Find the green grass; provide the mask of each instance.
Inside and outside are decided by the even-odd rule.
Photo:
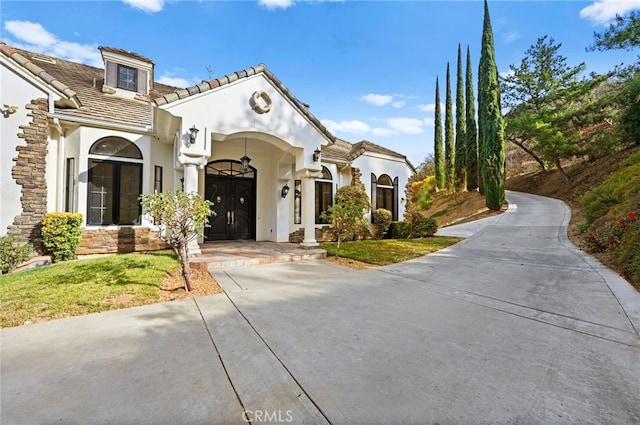
[[[351,241],[341,243],[339,252],[339,256],[376,265],[386,265],[404,261],[419,257],[439,250],[451,245],[461,240],[460,238],[446,237],[428,237],[430,238],[412,239],[394,239]],[[331,256],[335,255],[337,242],[320,243],[321,248],[327,250],[327,255]]]
[[[93,259],[63,262],[49,266],[0,276],[0,327],[8,327],[21,325],[28,321],[48,320],[152,303],[160,300],[160,286],[167,274],[180,268],[176,255],[169,251],[157,253],[124,254]]]

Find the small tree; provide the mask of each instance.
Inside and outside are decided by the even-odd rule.
[[[345,186],[337,190],[335,199],[336,203],[320,215],[331,224],[337,236],[336,256],[339,256],[339,251],[341,240],[350,240],[363,233],[368,227],[368,223],[364,216],[364,212],[372,207],[368,196],[362,188],[355,186]]]
[[[204,199],[197,193],[186,193],[181,190],[177,191],[143,195],[140,197],[143,210],[150,215],[155,225],[157,225],[160,239],[168,243],[178,255],[182,265],[182,274],[184,279],[186,292],[192,290],[191,273],[189,261],[189,252],[188,248],[189,242],[203,235],[204,229],[209,226],[208,217],[214,212],[210,209],[213,203]]]

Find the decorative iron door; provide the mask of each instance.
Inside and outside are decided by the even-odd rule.
[[[206,240],[220,240],[255,239],[255,180],[250,178],[214,176],[206,175],[206,198],[214,204],[212,208],[214,213],[209,220],[210,227],[205,230]]]

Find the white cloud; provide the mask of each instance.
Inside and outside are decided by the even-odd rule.
[[[424,124],[427,126],[434,126],[435,124],[435,119],[430,117],[425,117],[423,120]]]
[[[342,121],[338,123],[331,120],[321,120],[322,124],[326,126],[331,132],[343,132],[357,134],[362,134],[367,133],[371,131],[371,127],[367,124],[361,121],[354,120],[350,121]]]
[[[394,134],[398,133],[397,132],[390,129],[378,127],[371,129],[371,131],[372,135],[377,136],[383,137],[388,136]]]
[[[165,4],[165,0],[121,0],[126,4],[127,4],[136,9],[143,10],[141,11],[153,13],[159,12],[163,10]]]
[[[157,79],[157,82],[168,85],[181,88],[186,88],[195,85],[195,82],[184,78],[178,77],[174,77],[172,73],[167,72]]]
[[[377,94],[369,93],[371,94],[363,95],[359,99],[376,106],[383,106],[388,104],[393,101],[393,95],[385,95]]]
[[[503,41],[506,43],[511,43],[521,38],[521,35],[516,31],[512,31],[507,33],[503,36]]]
[[[405,134],[422,134],[424,131],[423,126],[425,121],[418,119],[414,118],[400,117],[392,118],[387,120],[387,123],[392,129]]]
[[[394,101],[391,106],[395,108],[402,108],[406,103],[406,101]]]
[[[55,44],[57,41],[55,37],[43,28],[41,24],[28,21],[7,21],[4,26],[6,31],[7,31],[20,40],[33,45],[42,46],[49,46]]]
[[[4,26],[5,30],[19,41],[11,44],[12,46],[35,52],[58,57],[63,59],[99,67],[104,67],[101,55],[97,47],[98,46],[58,40],[56,36],[50,33],[40,24],[27,21],[7,21]]]
[[[418,105],[418,110],[422,111],[423,112],[435,112],[435,103],[430,103],[432,104],[422,104]]]
[[[637,9],[640,9],[640,0],[596,0],[594,3],[584,8],[580,12],[580,16],[581,18],[590,20],[592,23],[601,25],[606,24],[613,20],[617,14],[623,15],[630,11]]]
[[[283,9],[287,9],[295,4],[295,0],[258,0],[258,4],[270,10],[274,10],[279,8]]]

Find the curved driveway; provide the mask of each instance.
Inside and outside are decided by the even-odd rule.
[[[508,193],[510,210],[496,217],[440,230],[442,234],[464,235],[466,240],[437,253],[392,266],[355,271],[323,261],[277,264],[214,272],[228,294],[2,330],[2,423],[200,423],[270,422],[356,424],[623,424],[640,423],[640,296],[629,284],[566,241],[569,212],[563,202],[521,193]]]

